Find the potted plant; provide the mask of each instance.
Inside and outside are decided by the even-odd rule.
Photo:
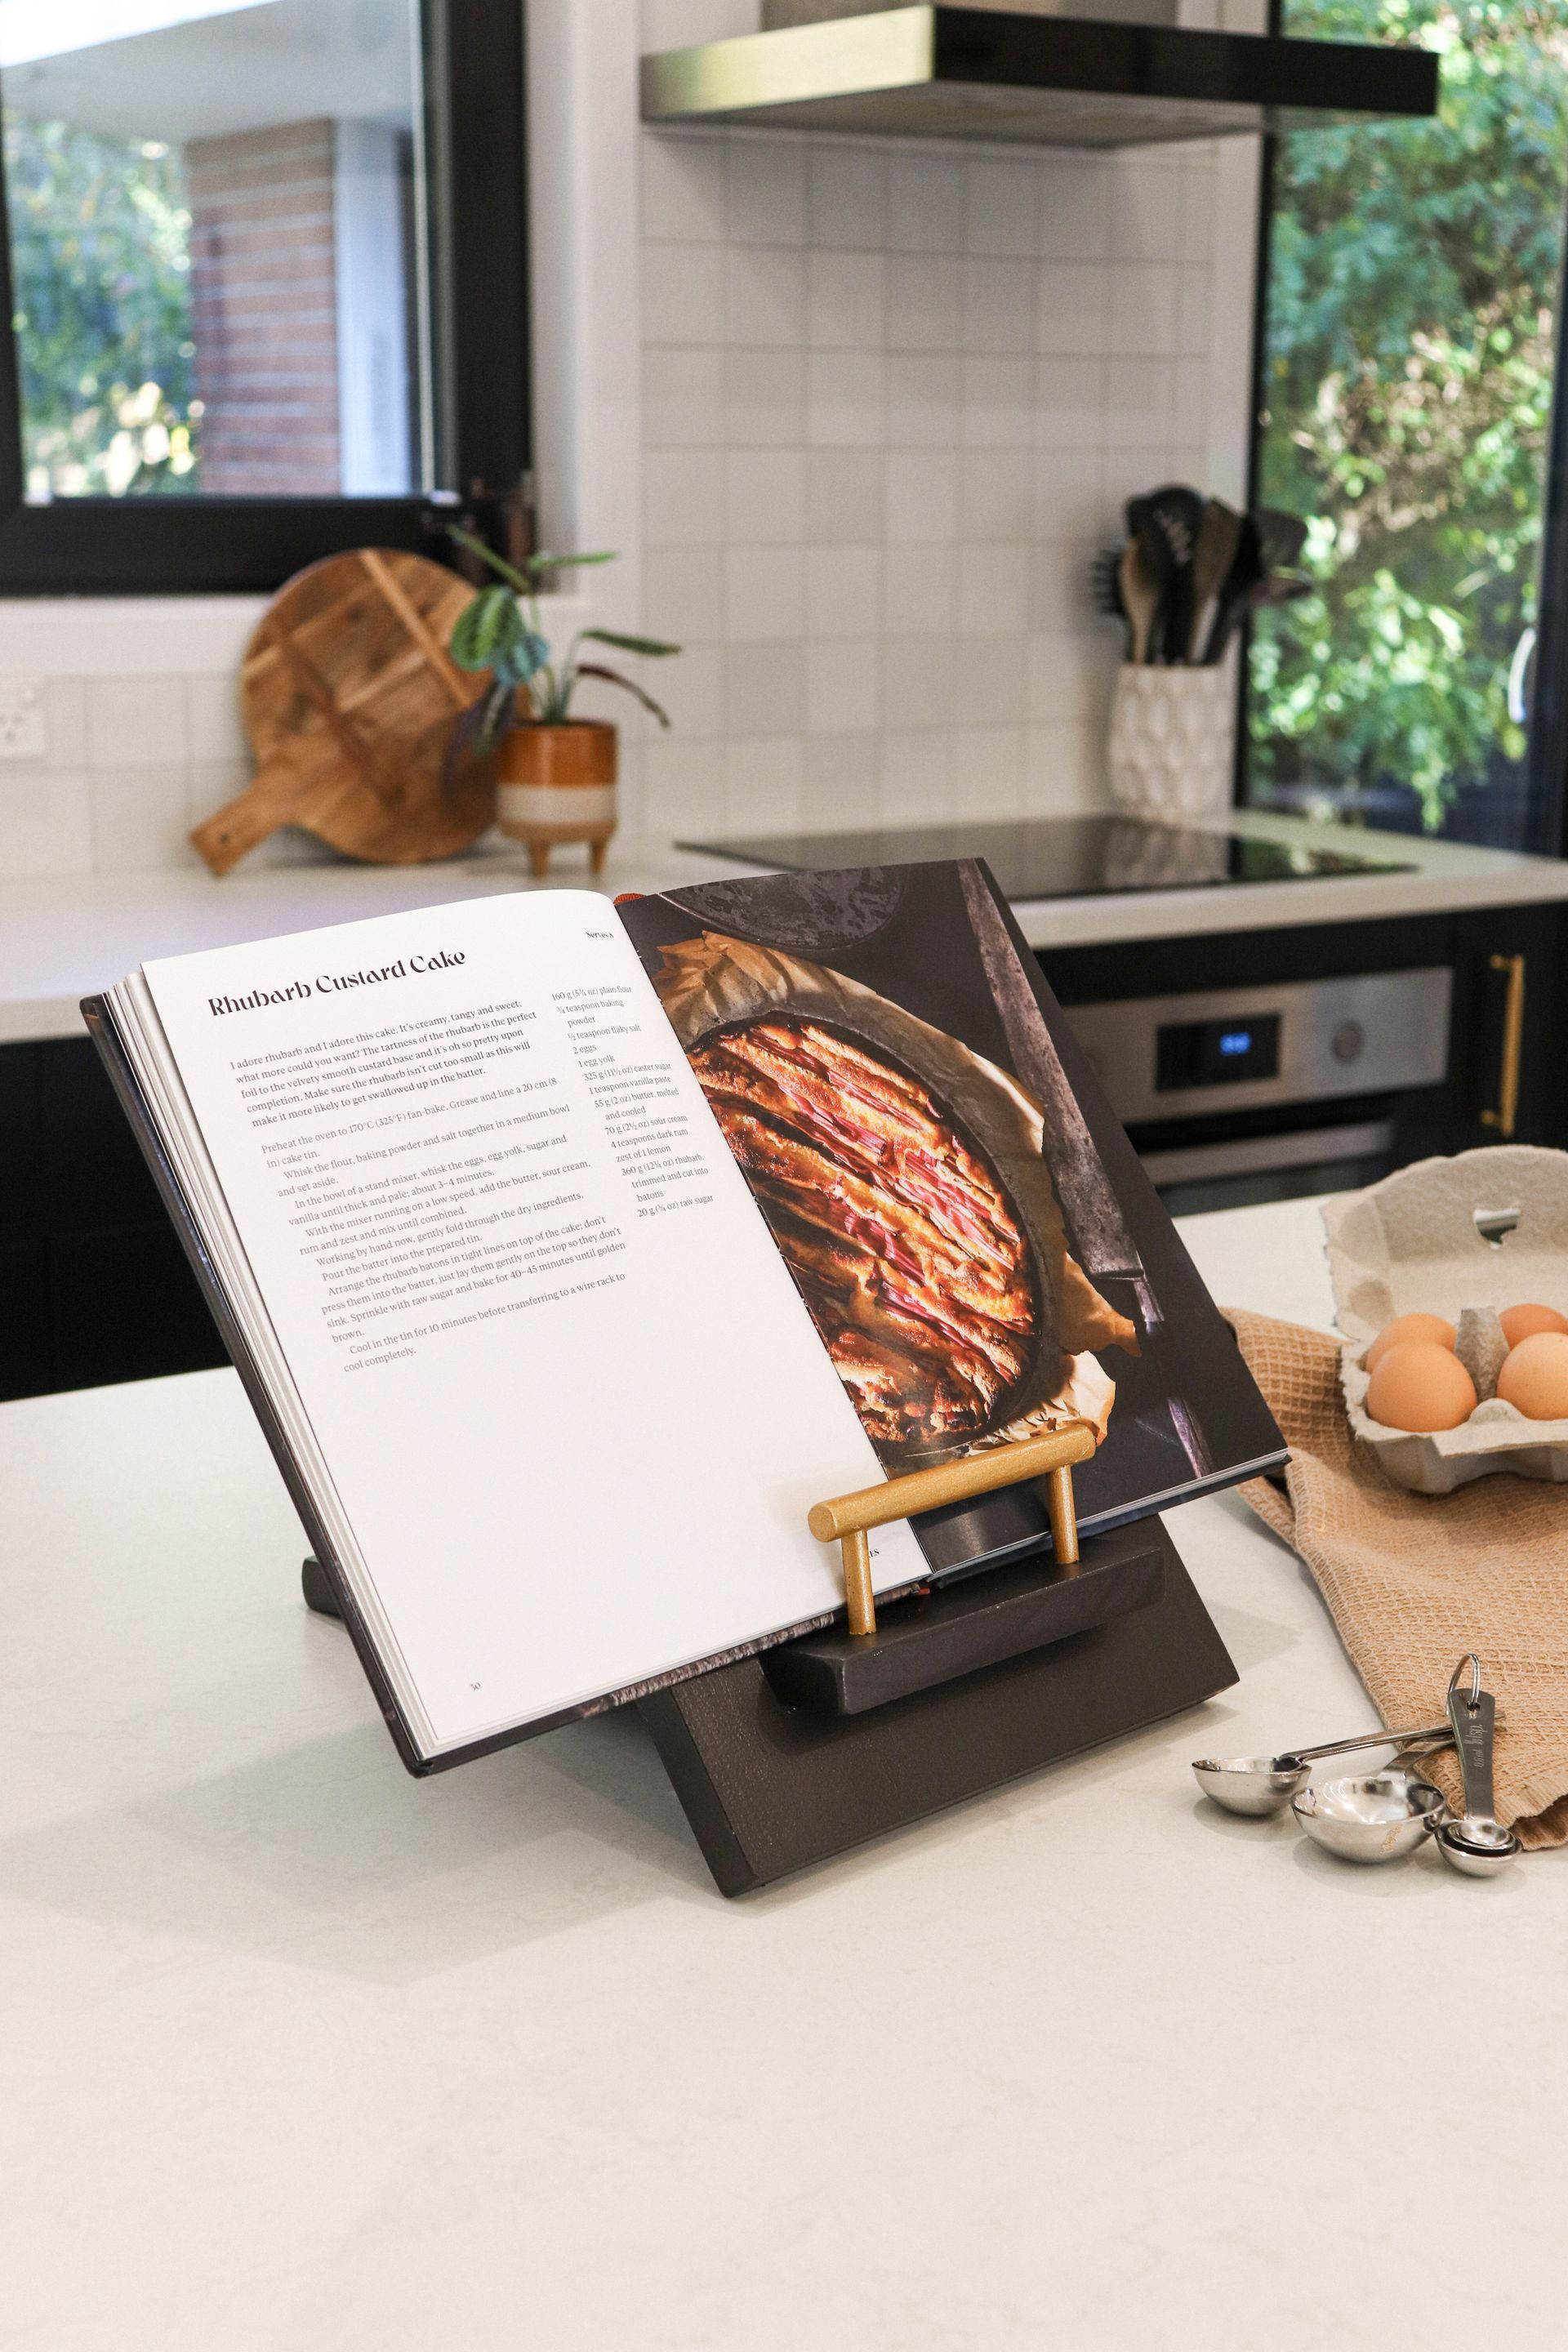
[[[575,634],[563,659],[552,659],[538,604],[544,583],[561,571],[615,561],[614,552],[561,555],[541,551],[514,565],[464,530],[450,535],[499,575],[459,614],[449,638],[451,658],[463,669],[491,672],[493,683],[468,720],[480,752],[495,754],[499,825],[503,833],[526,845],[534,876],[545,877],[552,847],[563,843],[588,843],[593,873],[599,874],[616,820],[617,730],[608,722],[573,718],[570,708],[580,680],[592,677],[628,691],[667,728],[669,717],[637,681],[596,661],[582,659],[580,648],[587,642],[648,657],[674,656],[681,647],[663,641],[590,626]]]

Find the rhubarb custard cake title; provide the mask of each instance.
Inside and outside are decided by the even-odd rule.
[[[279,990],[257,989],[243,996],[218,995],[208,998],[211,1014],[219,1015],[308,999],[313,993],[331,994],[335,992],[460,967],[467,961],[465,952],[441,950],[431,955],[414,954],[382,968],[318,976],[312,983],[298,980]]]

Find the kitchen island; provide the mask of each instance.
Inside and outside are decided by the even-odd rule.
[[[232,1372],[212,1371],[0,1405],[0,1605],[5,1663],[0,1901],[5,2281],[0,2340],[61,2352],[380,2352],[384,2347],[892,2352],[1059,2346],[1083,2352],[1382,2352],[1449,2331],[1467,2295],[1500,2342],[1545,2346],[1560,2332],[1559,2186],[1568,1993],[1568,1855],[1533,1855],[1495,1883],[1459,1881],[1432,1853],[1384,1872],[1338,1866],[1281,1823],[1236,1822],[1199,1800],[1186,1760],[1360,1730],[1371,1709],[1304,1570],[1233,1495],[1186,1506],[1170,1524],[1243,1677],[1215,1701],[735,1905],[715,1895],[637,1717],[619,1712],[419,1783],[403,1774],[342,1633],[300,1604],[300,1529]],[[1188,1221],[1188,1244],[1219,1298],[1324,1325],[1331,1312],[1316,1204],[1300,1202]],[[1498,2250],[1483,2279],[1457,2285],[1441,2251],[1460,2200]]]

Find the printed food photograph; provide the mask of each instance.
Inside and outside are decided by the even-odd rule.
[[[984,867],[973,863],[723,882],[647,899],[622,911],[692,1066],[866,1430],[891,1474],[1084,1421],[1100,1444],[1077,1477],[1085,1524],[1109,1525],[1280,1453],[1278,1433],[1029,959],[1026,968]],[[1012,1490],[941,1515],[921,1528],[934,1566],[1002,1552],[1037,1539],[1040,1511],[1029,1490]]]

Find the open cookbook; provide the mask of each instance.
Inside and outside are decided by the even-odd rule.
[[[730,881],[615,905],[593,891],[521,891],[153,962],[84,1008],[407,1764],[428,1770],[827,1622],[842,1605],[838,1554],[806,1531],[812,1503],[958,1454],[1083,1420],[1100,1441],[1074,1479],[1086,1533],[1278,1465],[1284,1442],[983,866],[970,862]],[[1047,1547],[1047,1510],[1027,1485],[879,1531],[870,1549],[879,1596]]]

